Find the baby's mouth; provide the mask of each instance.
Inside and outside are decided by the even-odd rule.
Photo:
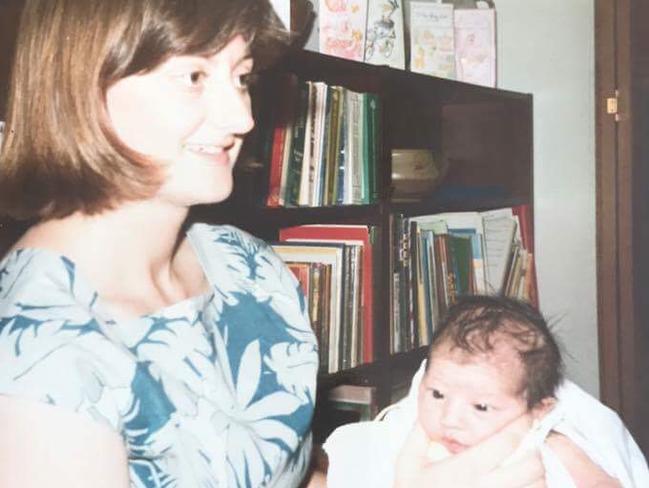
[[[468,448],[468,446],[453,439],[449,437],[444,437],[441,442],[451,454],[456,454]]]

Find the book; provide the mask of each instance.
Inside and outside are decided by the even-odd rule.
[[[362,105],[364,109],[364,120],[362,133],[364,149],[363,153],[364,161],[364,170],[367,175],[367,183],[368,191],[367,200],[362,203],[371,203],[377,201],[379,197],[378,192],[378,168],[381,146],[381,129],[380,125],[381,111],[381,106],[379,96],[374,93],[363,93],[364,101]]]
[[[312,225],[304,225],[285,228],[279,230],[279,242],[316,242],[331,241],[349,244],[360,244],[362,248],[362,278],[360,287],[362,312],[362,362],[370,362],[374,360],[374,333],[373,294],[374,290],[373,265],[373,240],[371,227],[363,225],[353,225],[316,224]]]
[[[330,389],[327,394],[327,400],[331,403],[333,408],[341,410],[355,411],[358,415],[357,421],[368,421],[373,419],[378,413],[378,404],[376,396],[376,387],[372,386],[342,384]]]
[[[484,230],[485,236],[487,291],[490,293],[502,293],[505,287],[512,249],[515,242],[517,227],[511,209],[507,208],[483,212]]]
[[[325,138],[327,142],[325,150],[324,163],[324,177],[323,200],[323,205],[331,205],[336,203],[335,198],[335,190],[337,181],[338,167],[338,155],[340,140],[340,128],[343,110],[343,105],[341,100],[344,95],[344,88],[340,86],[332,86],[330,89],[331,102],[330,109],[325,120],[325,128],[326,134]]]
[[[404,19],[403,0],[368,0],[368,6],[367,23],[365,43],[365,62],[373,64],[384,65],[400,69],[405,69]]]
[[[309,297],[311,287],[310,284],[310,266],[308,263],[296,262],[286,262],[287,266],[295,276],[297,278],[303,293],[305,297]]]
[[[495,9],[455,9],[454,14],[455,55],[456,79],[466,82],[491,87],[496,87],[496,34]]]
[[[327,115],[330,110],[330,88],[323,82],[314,82],[316,94],[315,107],[315,112],[313,124],[313,132],[311,168],[309,178],[309,184],[310,206],[321,206],[323,203],[323,178],[326,149],[326,121]]]
[[[343,287],[344,283],[343,278],[345,273],[344,266],[344,244],[332,242],[325,245],[307,242],[295,243],[275,242],[270,244],[276,253],[286,262],[323,263],[331,266],[331,280],[325,294],[329,310],[329,317],[327,322],[329,331],[328,366],[328,372],[332,373],[337,371],[341,368],[342,360],[340,356],[341,338],[342,304],[344,293]]]
[[[319,49],[321,53],[362,62],[365,54],[365,35],[367,16],[367,0],[319,0]]]
[[[273,138],[271,154],[269,164],[270,164],[268,193],[266,204],[270,207],[276,207],[284,204],[282,192],[282,184],[285,189],[287,173],[285,166],[285,155],[290,145],[287,140],[290,133],[289,129],[293,122],[293,114],[294,106],[293,102],[295,90],[297,85],[297,77],[294,75],[287,74],[282,76],[277,81],[278,87],[278,101],[273,124]]]
[[[305,136],[307,119],[309,108],[309,85],[304,81],[299,81],[297,87],[291,135],[291,149],[288,158],[286,193],[285,206],[297,206],[300,202],[300,192],[302,184],[302,180],[301,176],[305,158],[305,145],[309,143]]]
[[[313,189],[312,183],[314,178],[313,172],[314,170],[314,156],[316,136],[315,135],[315,119],[316,113],[317,91],[315,84],[311,81],[306,81],[308,96],[308,104],[305,117],[304,140],[304,150],[302,164],[300,185],[298,203],[299,206],[309,206],[311,201],[311,193]]]
[[[454,9],[452,4],[446,4],[417,1],[412,1],[409,6],[410,12],[410,70],[414,72],[432,75],[451,79],[455,79],[455,53],[454,30]]]
[[[347,107],[346,114],[346,162],[347,166],[345,171],[346,181],[346,186],[349,190],[346,196],[345,204],[364,204],[364,186],[367,182],[367,176],[364,171],[362,151],[362,132],[363,128],[362,117],[362,94],[351,90],[346,90],[345,94],[346,98],[345,106]],[[365,193],[369,193],[366,189]]]

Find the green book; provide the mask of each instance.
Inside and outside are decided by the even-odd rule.
[[[304,156],[305,134],[306,121],[309,107],[309,89],[308,84],[304,81],[300,80],[298,84],[296,105],[292,133],[292,140],[287,179],[287,191],[286,206],[297,206],[299,202],[299,195],[301,183],[301,176]]]
[[[326,155],[324,163],[325,169],[324,192],[323,193],[324,205],[332,205],[335,201],[334,191],[335,179],[337,172],[337,159],[339,139],[339,131],[340,127],[342,87],[336,86],[331,86],[331,109],[325,122],[326,125],[327,139]]]
[[[472,267],[473,259],[472,244],[470,236],[457,235],[449,234],[448,242],[452,250],[452,259],[453,273],[455,274],[456,292],[457,296],[465,295],[470,293],[472,289],[473,275]]]
[[[363,135],[364,145],[364,159],[367,170],[369,194],[368,197],[368,204],[378,200],[378,168],[380,153],[380,129],[379,125],[380,121],[380,103],[378,95],[373,93],[366,93],[365,98],[364,111],[365,119]]]

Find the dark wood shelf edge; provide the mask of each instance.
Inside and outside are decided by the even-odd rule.
[[[393,354],[386,358],[377,360],[371,363],[363,364],[353,368],[333,373],[322,373],[318,375],[318,382],[319,388],[326,390],[340,384],[371,385],[370,386],[378,385],[383,382],[388,370],[393,377],[412,375],[417,369],[426,356],[428,350],[428,346],[423,346],[406,352]]]

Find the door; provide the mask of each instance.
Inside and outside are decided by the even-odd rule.
[[[597,208],[598,308],[601,399],[618,411],[645,453],[649,453],[649,161],[649,32],[646,28],[649,18],[649,3],[644,0],[596,0],[595,26],[596,46],[596,106]]]

